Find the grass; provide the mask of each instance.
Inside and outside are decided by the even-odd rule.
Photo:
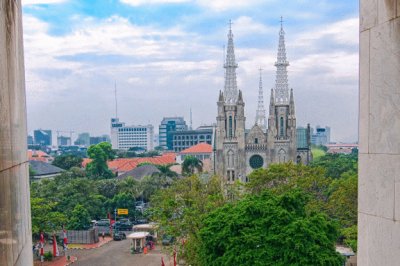
[[[316,160],[325,155],[327,153],[323,150],[318,148],[312,148],[311,150],[313,157],[314,160]]]

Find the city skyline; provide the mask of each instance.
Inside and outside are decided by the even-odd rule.
[[[289,68],[289,86],[294,89],[298,126],[313,125],[329,125],[332,129],[332,139],[338,141],[357,141],[358,102],[358,8],[356,3],[322,1],[317,4],[307,0],[301,4],[283,4],[278,1],[235,1],[226,6],[225,1],[194,1],[174,0],[142,1],[137,0],[107,1],[107,5],[98,3],[87,4],[69,0],[26,0],[24,4],[25,57],[29,132],[36,128],[50,128],[56,130],[73,130],[98,135],[110,132],[109,121],[115,116],[114,81],[118,89],[118,117],[129,124],[151,124],[157,127],[164,116],[183,116],[187,122],[192,107],[194,127],[215,122],[216,104],[219,90],[223,89],[224,74],[223,63],[223,48],[228,30],[228,20],[232,19],[238,70],[238,86],[243,92],[246,104],[246,128],[250,127],[254,122],[258,96],[259,68],[263,68],[264,95],[268,95],[275,82],[275,67],[280,15],[284,17]],[[268,15],[261,10],[276,10]],[[269,105],[269,98],[265,97],[265,106]]]

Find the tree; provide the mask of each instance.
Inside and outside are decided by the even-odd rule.
[[[107,164],[107,160],[111,160],[114,159],[114,153],[111,147],[111,143],[103,142],[95,145],[91,145],[88,149],[88,156],[93,160],[87,165],[86,169],[87,175],[95,179],[109,178],[113,178],[113,173],[109,170]]]
[[[199,261],[187,261],[193,265],[278,265],[342,265],[343,259],[335,250],[335,241],[338,235],[337,227],[324,215],[313,213],[309,214],[304,210],[307,199],[304,193],[293,191],[276,196],[269,192],[265,191],[258,195],[249,196],[235,203],[228,203],[205,216],[203,226],[199,232]]]
[[[66,216],[62,213],[57,211],[56,212],[57,202],[49,201],[43,198],[31,197],[31,210],[32,232],[34,234],[39,234],[40,231],[51,232],[55,230],[60,228],[67,220]]]
[[[70,230],[85,230],[89,228],[90,226],[90,221],[91,221],[89,213],[86,208],[82,205],[81,204],[77,204],[74,208],[71,214],[71,215],[67,228]]]
[[[322,167],[326,170],[325,177],[338,178],[344,173],[350,171],[357,173],[358,156],[355,152],[351,154],[327,154],[312,162],[309,166],[316,167]]]
[[[83,159],[81,157],[74,155],[68,154],[64,154],[66,155],[61,155],[56,157],[53,162],[52,164],[55,166],[56,166],[65,170],[68,170],[72,168],[73,167],[81,167]]]
[[[135,216],[135,198],[131,195],[127,193],[120,193],[115,195],[112,199],[107,202],[109,212],[113,214],[114,210],[119,208],[128,209],[128,214],[131,218]]]
[[[198,235],[197,233],[202,226],[202,217],[216,208],[225,204],[224,193],[221,187],[220,179],[215,176],[205,180],[199,178],[196,174],[186,178],[176,180],[170,187],[159,190],[151,199],[151,207],[152,219],[159,223],[164,233],[186,240],[185,245],[185,258],[194,258],[198,256],[197,248],[198,246]]]
[[[182,164],[182,173],[187,175],[191,175],[195,173],[195,170],[199,171],[197,172],[202,172],[202,169],[203,165],[202,161],[197,158],[193,156],[186,156]]]
[[[173,180],[178,176],[178,174],[170,169],[170,167],[176,164],[167,164],[163,165],[156,165],[156,166],[160,172],[157,172],[153,174],[153,176],[158,177],[160,182],[161,182],[162,187],[165,187],[171,185]]]

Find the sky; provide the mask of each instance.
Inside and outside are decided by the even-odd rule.
[[[163,117],[172,116],[183,116],[189,124],[192,109],[193,127],[216,122],[218,93],[224,87],[224,47],[227,43],[228,23],[232,19],[236,59],[239,66],[237,70],[238,88],[243,91],[247,129],[254,124],[257,105],[259,74],[258,68],[262,68],[265,107],[268,113],[270,91],[275,82],[275,67],[281,16],[283,16],[288,61],[289,85],[293,89],[296,107],[297,126],[331,126],[331,140],[341,142],[354,142],[358,140],[358,1],[351,0],[180,0],[23,0],[23,17],[28,121],[29,133],[38,128],[64,131],[87,132],[93,135],[110,134],[110,119],[116,115],[114,91],[117,87],[118,117],[128,125],[139,125],[152,124],[156,132]]]

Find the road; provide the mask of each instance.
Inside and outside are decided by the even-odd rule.
[[[73,264],[73,266],[110,266],[114,265],[123,266],[161,266],[161,257],[164,257],[165,265],[169,266],[169,256],[168,256],[160,252],[160,246],[156,246],[156,249],[151,251],[147,254],[130,254],[130,240],[123,240],[121,241],[112,241],[98,248],[87,250],[68,250],[69,254],[77,257],[78,261]]]

